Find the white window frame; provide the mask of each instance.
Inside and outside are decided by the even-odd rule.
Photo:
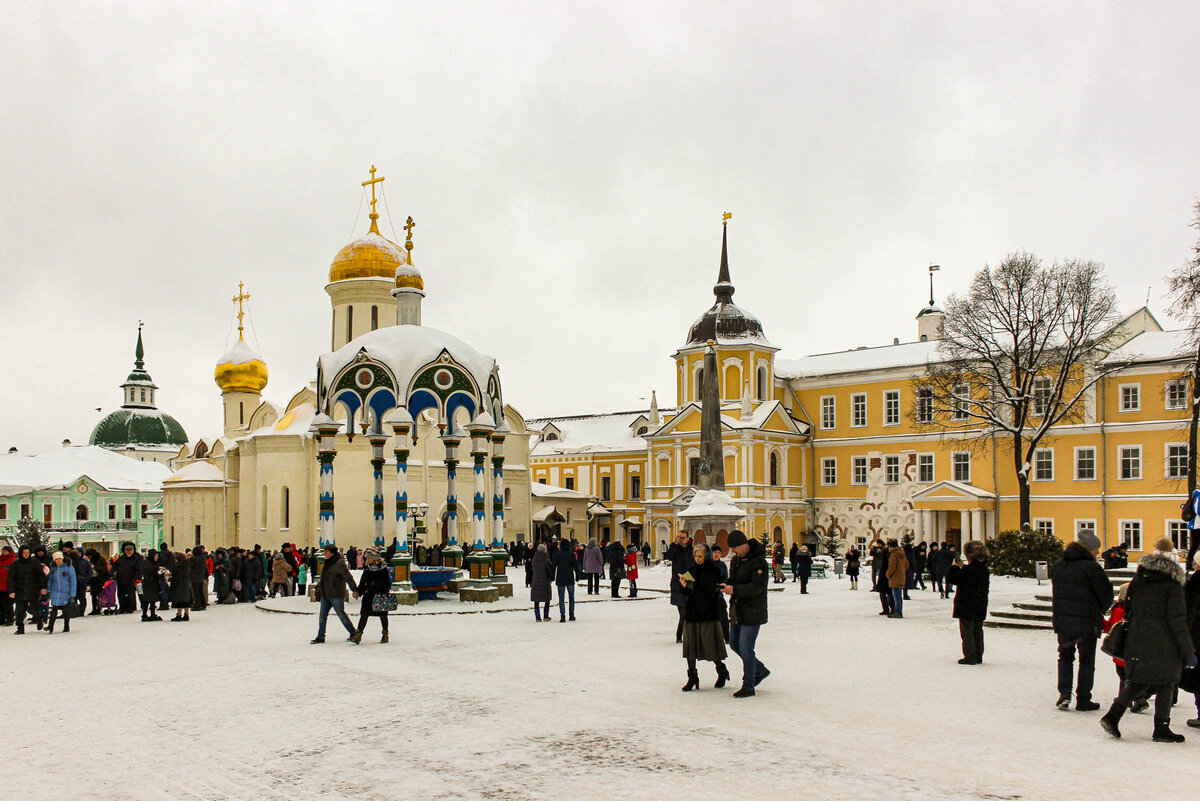
[[[1123,445],[1118,447],[1118,481],[1134,481],[1142,479],[1143,471],[1143,451],[1141,445]],[[1128,451],[1136,451],[1137,455],[1137,466],[1136,475],[1125,476],[1124,471],[1125,453]]]
[[[1140,394],[1140,383],[1128,383],[1126,384],[1120,384],[1118,389],[1119,407],[1119,413],[1132,413],[1141,411]],[[1127,406],[1127,390],[1132,390],[1131,396],[1134,403],[1132,406]]]
[[[970,483],[971,479],[971,460],[969,451],[953,451],[951,454],[951,476],[954,481],[962,483]],[[959,478],[958,474],[959,460],[960,456],[965,457],[965,463],[967,475],[965,479]]]
[[[934,418],[934,401],[933,390],[927,387],[917,389],[917,395],[916,422],[920,424],[928,424],[933,422]]]
[[[969,409],[970,405],[970,384],[956,384],[952,390],[951,419],[954,421],[965,421],[970,419]],[[966,396],[967,400],[961,400],[959,396]]]
[[[1184,378],[1165,381],[1164,394],[1164,405],[1166,410],[1183,410],[1188,408],[1188,381]],[[1171,392],[1174,387],[1180,388],[1181,399],[1177,404],[1173,404],[1171,400]]]
[[[899,455],[884,455],[884,483],[891,485],[899,484],[901,480],[902,466]],[[894,463],[895,469],[895,481],[891,480],[890,469]]]
[[[1054,518],[1033,518],[1031,521],[1031,526],[1034,531],[1042,531],[1044,528],[1046,532],[1053,536],[1055,531],[1055,522]]]
[[[901,395],[900,390],[885,390],[883,393],[883,426],[895,426],[900,425],[902,416],[901,413]],[[894,419],[890,418],[894,411]]]
[[[1175,544],[1176,549],[1186,550],[1188,546],[1189,531],[1186,523],[1179,519],[1164,519],[1164,535]],[[1179,532],[1179,537],[1175,536],[1174,531]]]
[[[1097,519],[1075,519],[1073,522],[1073,528],[1077,540],[1085,525],[1089,533],[1096,534]]]
[[[1119,537],[1118,542],[1126,543],[1126,524],[1136,524],[1138,528],[1137,542],[1129,541],[1127,545],[1128,549],[1134,551],[1143,551],[1145,531],[1142,519],[1120,519],[1118,522],[1118,531]]]
[[[1073,473],[1075,481],[1093,481],[1097,480],[1097,448],[1094,446],[1076,446],[1074,449],[1074,468]],[[1080,455],[1082,451],[1090,451],[1091,455],[1091,477],[1081,477],[1079,473]]]
[[[822,486],[828,487],[837,485],[837,457],[822,457],[821,462],[821,480]],[[830,480],[830,471],[832,471],[832,480]]]
[[[868,483],[869,469],[869,459],[865,456],[851,456],[851,486],[864,486]],[[862,479],[858,481],[858,472],[861,466]]]
[[[1031,476],[1031,481],[1046,482],[1053,481],[1055,473],[1054,464],[1054,448],[1038,448],[1034,450],[1033,467],[1033,472]],[[1049,455],[1049,477],[1039,477],[1038,473],[1039,467],[1038,461],[1039,457],[1046,454]]]
[[[853,393],[851,396],[851,428],[864,428],[868,426],[868,398],[866,393]],[[856,403],[861,403],[861,418],[856,407]]]
[[[917,479],[918,483],[929,484],[936,483],[936,461],[934,453],[917,453]],[[925,480],[922,476],[922,460],[928,459],[929,473],[929,479]]]
[[[1044,417],[1049,410],[1049,404],[1050,398],[1053,388],[1053,382],[1051,378],[1047,376],[1038,376],[1034,378],[1032,387],[1033,399],[1031,412],[1034,417]]]
[[[821,423],[821,430],[831,430],[836,428],[836,396],[830,395],[820,397]],[[828,424],[827,421],[827,411],[828,413]]]
[[[1169,442],[1164,444],[1164,478],[1168,480],[1182,480],[1187,478],[1188,460],[1188,443],[1184,442]],[[1178,475],[1172,475],[1170,468],[1172,459],[1171,452],[1171,447],[1182,447],[1184,450],[1182,467]]]

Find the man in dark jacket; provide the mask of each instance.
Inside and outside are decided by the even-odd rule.
[[[134,543],[126,541],[122,547],[122,553],[117,559],[113,567],[112,576],[117,585],[118,611],[122,614],[128,614],[136,611],[136,582],[141,579],[143,568],[141,556],[137,553]]]
[[[568,613],[566,599],[569,595],[569,620],[575,621],[575,589],[579,568],[579,563],[575,552],[568,543],[563,542],[554,552],[551,558],[551,562],[559,597],[560,622],[567,622]]]
[[[756,656],[756,642],[761,625],[767,624],[767,587],[770,569],[762,544],[756,540],[749,540],[744,532],[735,529],[728,536],[727,542],[734,555],[730,564],[728,581],[722,591],[730,597],[730,645],[743,661],[743,679],[741,688],[733,694],[736,699],[755,696],[755,687],[770,675],[770,671]]]
[[[813,562],[813,557],[809,552],[808,547],[805,545],[799,547],[798,551],[795,556],[794,566],[794,570],[798,577],[801,587],[801,594],[808,594],[807,586],[812,574]]]
[[[335,611],[351,638],[356,630],[344,609],[344,603],[347,586],[357,594],[357,587],[344,559],[339,555],[337,546],[329,545],[324,548],[325,561],[318,584],[318,593],[320,597],[319,626],[317,635],[310,643],[315,644],[325,643],[326,625],[330,610]],[[251,563],[258,565],[257,559],[252,559]]]
[[[614,540],[606,548],[606,560],[609,571],[611,597],[619,598],[620,583],[625,574],[625,565],[624,561],[625,549],[619,540]]]
[[[695,565],[691,541],[686,532],[681,532],[676,535],[675,540],[666,551],[665,557],[671,564],[671,579],[670,583],[671,599],[671,604],[677,608],[678,616],[678,622],[676,634],[676,643],[682,643],[686,597],[682,590],[679,579],[680,575],[689,571],[691,567]]]
[[[947,542],[943,542],[936,553],[931,553],[929,558],[932,563],[931,567],[936,589],[942,599],[949,598],[950,589],[946,582],[946,578],[952,565],[954,564],[956,555],[953,547]]]
[[[1076,709],[1080,711],[1095,711],[1100,706],[1091,699],[1094,677],[1096,645],[1103,626],[1103,616],[1112,605],[1113,597],[1112,585],[1097,560],[1101,545],[1099,538],[1093,533],[1085,531],[1078,534],[1078,540],[1070,544],[1051,570],[1053,593],[1052,609],[1053,626],[1058,638],[1058,709],[1067,709],[1070,705],[1075,654],[1079,655],[1078,679],[1075,687]]]
[[[76,594],[76,599],[79,606],[79,615],[86,614],[87,594],[88,585],[95,573],[93,565],[79,550],[75,548],[72,542],[66,542],[63,548],[64,555],[69,559],[76,574],[77,583]]]
[[[1173,553],[1174,545],[1166,536],[1155,544],[1155,551],[1140,558],[1136,574],[1127,591],[1126,635],[1123,652],[1126,668],[1126,679],[1117,698],[1101,721],[1102,727],[1115,738],[1121,738],[1118,722],[1132,703],[1151,694],[1155,695],[1154,729],[1152,739],[1157,742],[1180,743],[1186,739],[1170,730],[1170,717],[1175,692],[1183,667],[1195,668],[1197,664],[1196,652],[1188,626],[1184,588],[1185,572]]]
[[[24,623],[27,612],[32,615],[39,631],[43,628],[40,609],[41,605],[41,597],[47,594],[45,575],[42,564],[33,558],[31,551],[26,545],[19,550],[17,559],[9,566],[7,587],[10,600],[14,602],[15,608],[14,617],[16,625],[15,634],[24,634]]]
[[[968,564],[955,575],[954,582],[956,589],[953,604],[953,617],[959,620],[960,635],[962,642],[963,657],[957,663],[964,665],[977,665],[983,663],[984,643],[983,623],[987,614],[990,579],[987,563],[988,551],[982,542],[970,541],[964,547],[964,553]]]
[[[197,545],[193,551],[190,568],[190,581],[192,585],[192,597],[193,603],[192,610],[197,611],[203,611],[208,606],[208,568],[207,564],[209,556],[202,545]]]

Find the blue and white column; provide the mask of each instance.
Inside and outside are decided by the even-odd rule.
[[[442,552],[444,563],[449,566],[462,567],[462,549],[458,543],[458,505],[456,491],[456,473],[458,462],[458,447],[462,439],[451,430],[441,437],[445,449],[446,487],[446,530],[447,542]]]
[[[320,525],[319,546],[335,545],[335,515],[333,462],[336,455],[336,436],[340,426],[332,418],[325,414],[320,414],[315,417],[312,425],[317,435],[317,456],[319,464],[319,521]]]
[[[372,452],[371,462],[373,473],[373,540],[376,548],[382,548],[386,546],[385,533],[384,490],[383,469],[385,460],[384,455],[384,447],[388,438],[380,433],[372,433],[368,438]]]

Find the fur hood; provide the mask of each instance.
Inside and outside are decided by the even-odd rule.
[[[1142,556],[1138,563],[1140,569],[1165,574],[1182,585],[1185,581],[1185,575],[1182,565],[1171,555],[1156,552]]]

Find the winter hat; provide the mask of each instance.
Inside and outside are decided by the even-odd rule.
[[[1081,531],[1077,536],[1077,541],[1086,548],[1090,552],[1098,551],[1101,547],[1101,541],[1095,534],[1089,531]]]
[[[727,545],[731,548],[737,547],[748,543],[748,539],[745,533],[736,529],[729,533],[727,540]]]
[[[63,553],[59,551],[55,551],[52,555],[52,560],[63,560]]]
[[[964,555],[970,561],[979,561],[987,558],[989,554],[986,547],[982,542],[976,541],[970,541],[964,547]]]
[[[1156,551],[1163,553],[1172,553],[1175,549],[1174,544],[1170,538],[1164,537],[1160,537],[1155,543],[1154,547]]]
[[[1121,585],[1118,591],[1118,598],[1121,602],[1126,600],[1128,591],[1130,586],[1129,582]]]
[[[382,558],[378,551],[373,548],[367,548],[364,553],[364,558],[368,560],[381,560]]]

